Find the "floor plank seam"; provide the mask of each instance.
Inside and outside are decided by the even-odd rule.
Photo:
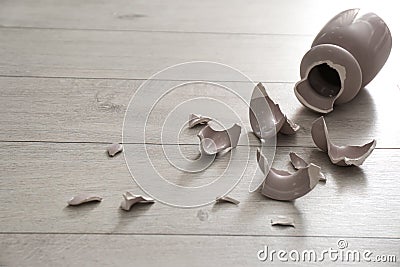
[[[105,77],[87,77],[65,76],[49,76],[27,75],[14,75],[0,74],[0,78],[21,78],[44,79],[63,79],[86,80],[106,80],[129,81],[144,81],[148,80],[148,76],[147,78],[127,78]],[[297,82],[295,81],[251,81],[253,82],[245,81],[238,81],[230,80],[232,81],[224,80],[210,80],[206,82],[220,82],[243,83],[250,83],[255,84],[259,82],[261,82],[265,84],[294,84]],[[159,81],[180,81],[185,82],[188,80],[166,79],[154,79],[152,80]]]
[[[312,37],[315,35],[309,34],[282,33],[274,33],[238,32],[224,32],[202,31],[189,31],[167,30],[155,30],[133,29],[115,29],[93,28],[77,28],[55,27],[46,27],[24,26],[14,26],[0,25],[0,29],[35,30],[49,30],[72,31],[89,31],[112,32],[129,32],[152,33],[160,33],[183,34],[192,34],[215,35],[233,35],[256,36],[285,36],[292,37],[290,36],[303,37]]]
[[[32,143],[55,144],[89,144],[108,145],[113,144],[113,142],[97,141],[63,141],[41,140],[0,140],[0,143]],[[198,146],[198,143],[162,143],[148,142],[144,143],[138,142],[120,142],[121,144],[126,145],[151,145],[160,146],[164,145],[171,146]],[[277,145],[276,148],[304,148],[308,149],[317,148],[314,146],[290,145],[289,145]],[[396,150],[400,149],[400,147],[396,148],[397,147],[376,147],[375,150]],[[247,145],[243,144],[238,144],[237,147],[257,147],[261,146],[257,144],[251,144]]]
[[[373,239],[396,240],[400,240],[400,237],[393,237],[371,236],[365,236],[327,235],[275,235],[271,234],[267,235],[259,234],[202,234],[200,233],[196,234],[190,233],[186,234],[178,233],[119,233],[97,232],[88,232],[86,233],[82,232],[0,232],[0,235],[102,235],[107,236],[111,235],[120,236],[188,236],[211,237],[264,237],[295,238],[338,238],[361,239]]]

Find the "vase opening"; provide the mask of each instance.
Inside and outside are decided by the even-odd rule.
[[[331,67],[326,63],[321,64],[317,65],[312,68],[308,75],[308,81],[311,87],[315,92],[324,97],[334,97],[338,95],[341,89],[341,80],[339,74],[335,69]]]

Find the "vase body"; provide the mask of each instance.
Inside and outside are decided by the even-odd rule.
[[[295,86],[295,93],[300,102],[307,107],[315,111],[322,113],[327,113],[333,110],[334,104],[339,104],[348,102],[354,98],[362,88],[366,86],[379,72],[389,57],[392,45],[392,39],[390,31],[385,23],[380,17],[373,13],[360,14],[360,9],[351,9],[342,12],[337,15],[328,22],[317,35],[312,44],[311,48],[304,56],[301,62],[300,69],[301,80]]]

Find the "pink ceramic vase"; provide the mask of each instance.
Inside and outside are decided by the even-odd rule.
[[[377,74],[381,69],[387,60],[391,50],[392,42],[391,34],[386,24],[380,17],[373,13],[360,14],[359,9],[351,9],[342,12],[337,15],[328,22],[317,35],[312,44],[311,48],[304,56],[301,62],[300,71],[301,79],[295,86],[295,93],[300,102],[307,107],[315,111],[322,113],[328,113],[332,111],[335,104],[339,104],[348,102],[354,98],[362,88],[366,86]]]

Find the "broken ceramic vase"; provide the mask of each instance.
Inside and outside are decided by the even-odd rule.
[[[317,35],[312,44],[311,48],[304,56],[301,62],[300,69],[301,80],[295,86],[295,92],[296,96],[303,105],[315,111],[322,113],[328,113],[332,111],[334,104],[340,104],[349,102],[357,95],[361,88],[365,87],[379,72],[389,57],[392,45],[392,38],[389,29],[385,23],[380,17],[373,13],[369,13],[361,14],[360,9],[351,9],[342,12],[337,15],[328,22]]]

